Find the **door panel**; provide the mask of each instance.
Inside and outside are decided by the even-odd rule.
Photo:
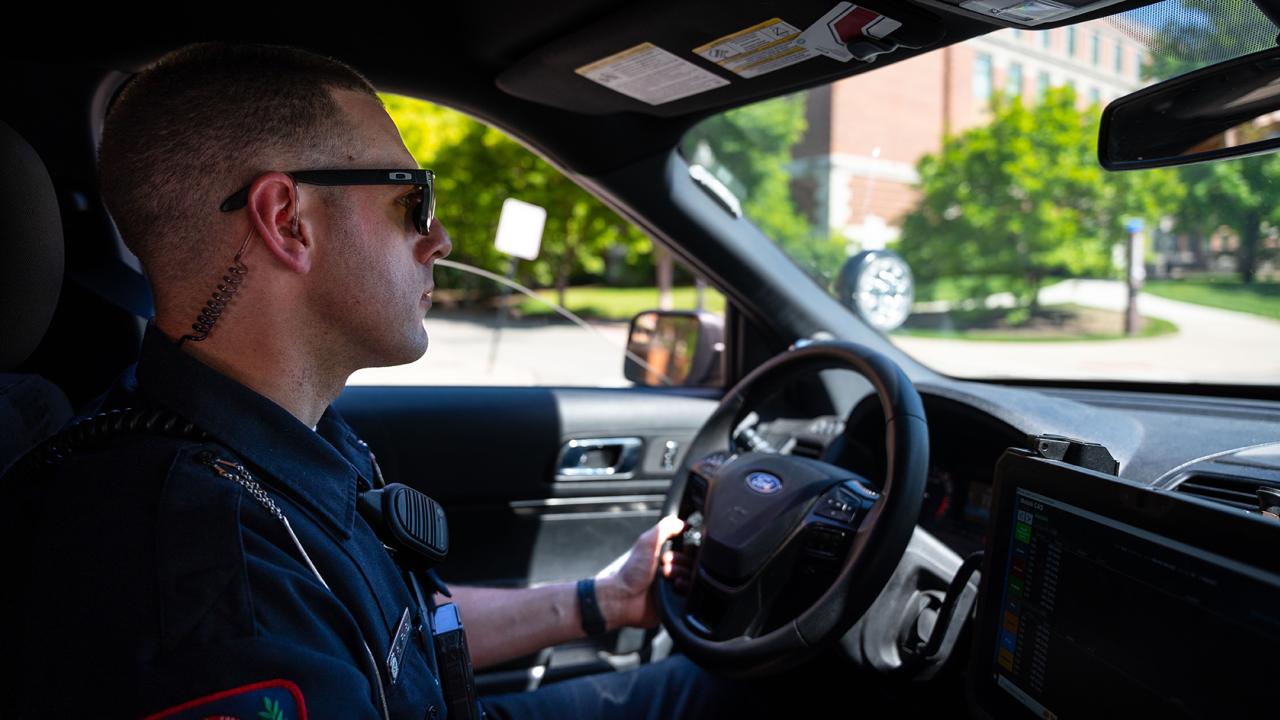
[[[657,521],[670,480],[692,438],[716,406],[720,391],[512,387],[352,387],[347,388],[335,406],[376,454],[387,481],[411,485],[441,502],[446,509],[451,537],[449,558],[437,569],[448,583],[519,587],[537,583],[574,580],[594,574],[631,547],[638,535]],[[646,637],[639,631],[624,630],[596,639],[580,641],[514,660],[476,675],[477,688],[482,694],[530,690],[543,680],[568,678],[637,662]],[[633,440],[640,442],[633,459],[620,475],[598,470],[619,463],[621,453],[611,455]],[[566,458],[582,473],[566,472]],[[572,449],[571,442],[600,441]]]

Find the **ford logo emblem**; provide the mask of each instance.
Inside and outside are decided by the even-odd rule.
[[[754,491],[766,495],[772,495],[777,493],[781,490],[782,484],[781,479],[771,473],[763,472],[754,472],[747,476],[746,481],[747,485]]]

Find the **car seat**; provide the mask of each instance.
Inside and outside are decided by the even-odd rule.
[[[46,334],[58,302],[64,274],[64,245],[61,219],[53,182],[35,149],[9,125],[0,120],[0,166],[6,169],[0,176],[0,471],[7,467],[24,452],[62,427],[72,417],[71,403],[59,387],[40,376],[11,372],[30,356]]]

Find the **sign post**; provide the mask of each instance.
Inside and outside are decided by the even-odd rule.
[[[1140,322],[1137,305],[1137,298],[1145,278],[1145,239],[1143,234],[1144,222],[1139,217],[1126,221],[1126,230],[1128,235],[1126,273],[1127,299],[1124,328],[1125,336],[1133,336],[1139,332]]]
[[[507,277],[508,281],[514,281],[520,259],[535,260],[538,255],[547,213],[545,208],[513,198],[508,198],[504,201],[495,237],[495,246],[498,251],[510,256]],[[508,298],[511,286],[504,284],[501,291],[489,358],[489,371],[492,372],[496,362],[496,355],[502,329],[506,319]]]

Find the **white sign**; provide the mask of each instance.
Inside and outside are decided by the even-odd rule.
[[[535,260],[538,255],[547,213],[545,208],[513,198],[507,198],[503,204],[495,239],[495,246],[500,252],[527,260]]]
[[[729,84],[729,81],[651,43],[646,42],[576,69],[576,73],[615,91],[651,105],[658,105],[677,100]]]

